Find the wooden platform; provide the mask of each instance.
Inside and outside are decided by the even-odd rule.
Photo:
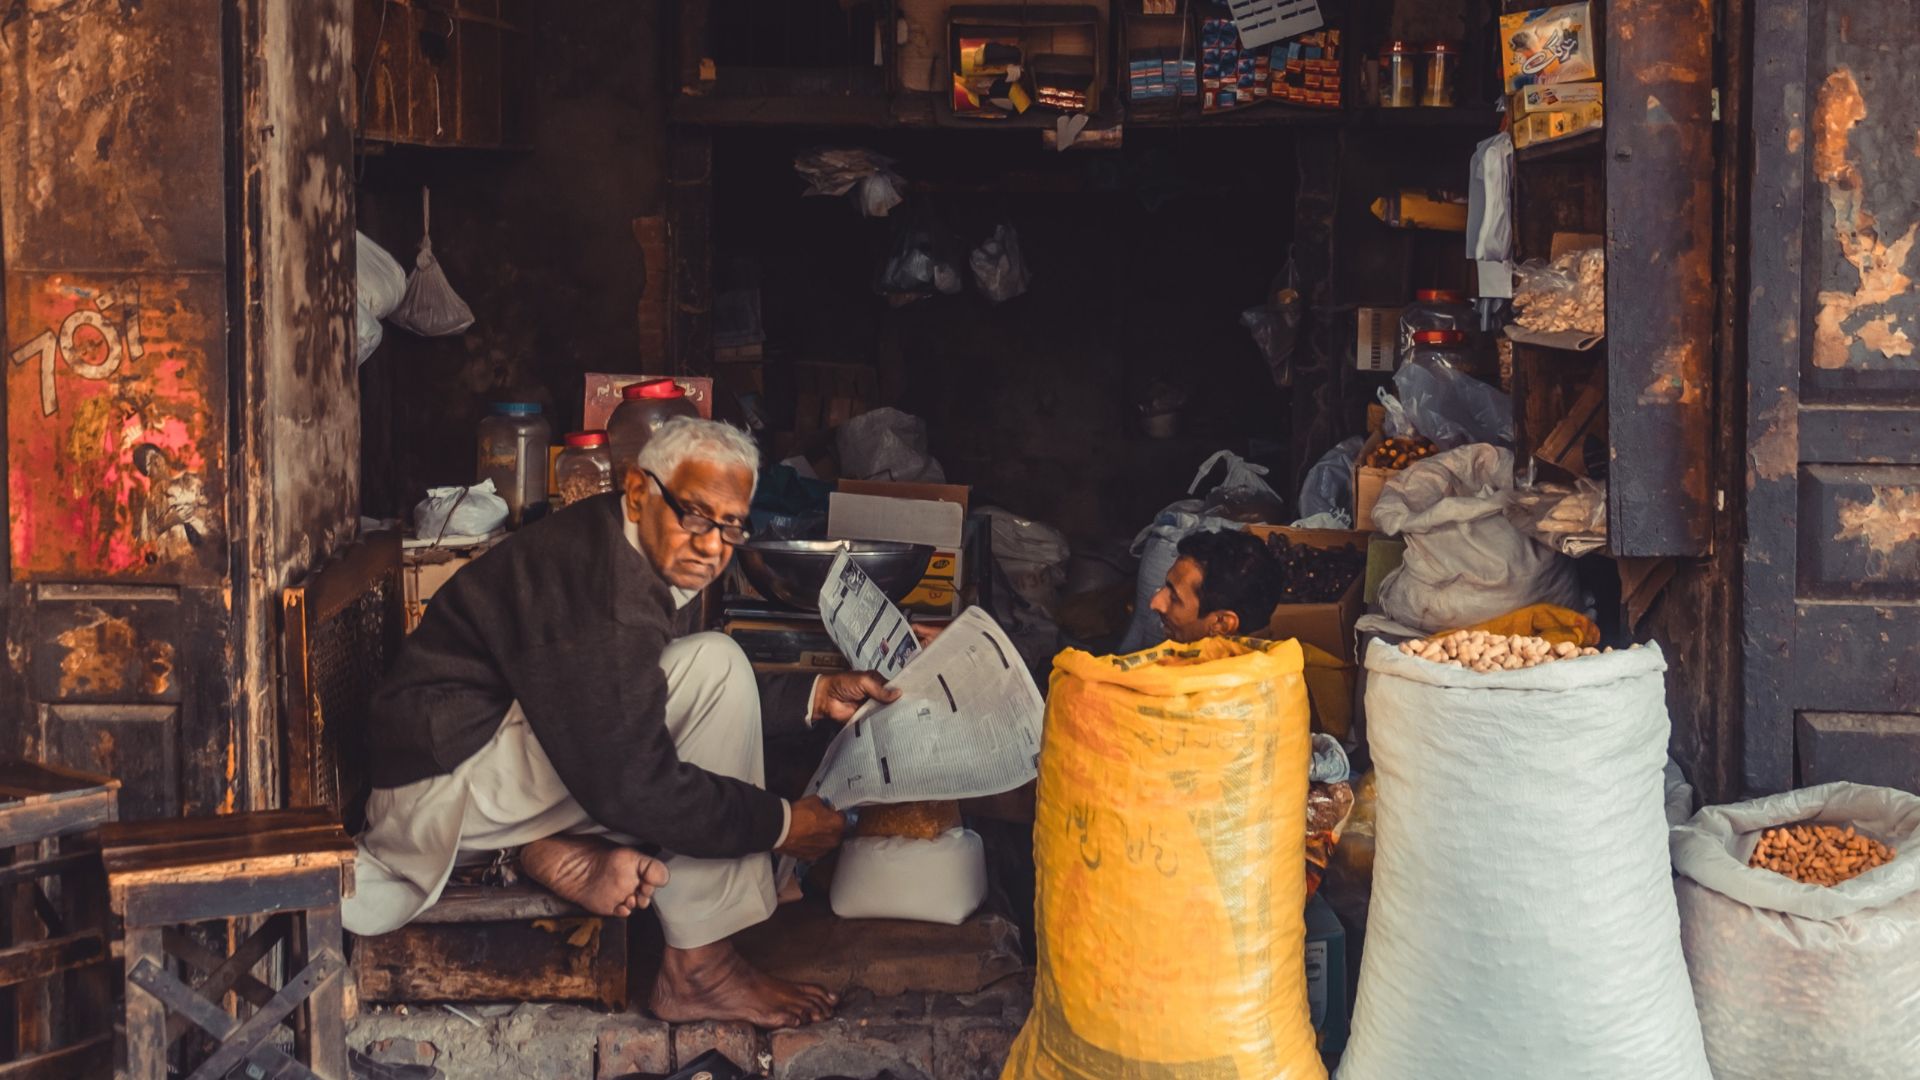
[[[742,932],[733,940],[746,959],[765,972],[783,978],[822,985],[838,993],[861,988],[883,997],[912,992],[965,994],[975,992],[1023,968],[1018,927],[1006,915],[985,909],[956,927],[915,921],[871,919],[848,920],[835,917],[823,898],[784,905],[767,922]]]

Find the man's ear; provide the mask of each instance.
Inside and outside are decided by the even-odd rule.
[[[628,520],[640,521],[639,514],[651,494],[649,477],[640,468],[629,468],[625,475],[625,493],[623,499],[623,505]]]
[[[1237,634],[1240,630],[1240,623],[1237,613],[1231,610],[1224,609],[1210,613],[1206,618],[1207,625],[1211,636],[1231,636]]]

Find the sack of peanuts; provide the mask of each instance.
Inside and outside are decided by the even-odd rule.
[[[1726,806],[1705,807],[1670,835],[1683,938],[1710,1063],[1717,1080],[1773,1080],[1786,1077],[1843,1077],[1849,1080],[1905,1080],[1920,1074],[1920,796],[1888,788],[1836,782]]]
[[[1664,769],[1671,730],[1663,681],[1667,666],[1657,644],[1602,653],[1553,647],[1540,640],[1469,638],[1433,659],[1374,640],[1366,654],[1368,735],[1378,792],[1372,889],[1351,1039],[1339,1068],[1338,1080],[1707,1080],[1710,1076],[1683,956],[1670,870]]]

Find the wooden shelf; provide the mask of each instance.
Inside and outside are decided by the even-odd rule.
[[[1605,132],[1603,128],[1517,149],[1515,153],[1516,160],[1520,162],[1552,161],[1557,162],[1597,162],[1601,158],[1605,143]]]

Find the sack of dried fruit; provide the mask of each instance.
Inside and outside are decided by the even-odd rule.
[[[1325,1080],[1307,998],[1303,875],[1311,753],[1308,706],[1298,642],[1213,637],[1192,645],[1167,645],[1125,656],[1095,656],[1071,648],[1056,657],[1047,702],[1035,825],[1037,955],[1033,1009],[1007,1060],[1001,1080],[1112,1080],[1119,1077],[1207,1075],[1283,1080]]]
[[[1708,1080],[1709,1072],[1682,952],[1667,847],[1664,770],[1669,734],[1662,651],[1655,645],[1583,656],[1525,643],[1517,662],[1458,666],[1375,641],[1367,653],[1366,715],[1378,794],[1372,893],[1351,1038],[1338,1074],[1341,1080],[1532,1080]]]
[[[1843,1077],[1849,1080],[1908,1080],[1920,1070],[1920,796],[1888,788],[1836,782],[1730,805],[1704,808],[1670,834],[1685,948],[1710,1061],[1717,1080],[1773,1080],[1785,1077]]]

